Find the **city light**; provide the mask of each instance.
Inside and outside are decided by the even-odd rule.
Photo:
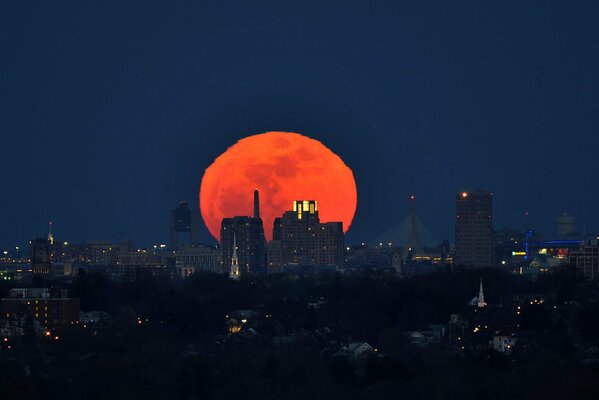
[[[75,7],[19,3],[8,13],[8,51],[1,52],[9,68],[2,81],[9,108],[2,132],[4,185],[0,259],[0,398],[39,397],[49,400],[92,397],[219,399],[238,397],[385,399],[403,396],[417,398],[594,398],[599,392],[599,214],[597,210],[598,76],[599,2],[525,2],[508,7],[484,2],[462,4],[413,2],[407,9],[401,2],[297,4],[283,1],[273,6],[249,3],[195,2],[142,6],[81,2]],[[306,130],[303,134],[271,129]]]

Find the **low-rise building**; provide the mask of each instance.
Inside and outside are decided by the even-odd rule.
[[[8,298],[1,298],[0,303],[1,315],[4,319],[15,322],[16,325],[23,327],[29,317],[38,323],[50,334],[54,334],[66,326],[79,322],[79,299],[68,297],[67,289],[29,288],[22,289],[12,289]]]
[[[221,266],[221,251],[216,246],[194,245],[187,246],[180,246],[175,252],[175,261],[182,266],[182,276],[186,277],[192,273],[202,271],[207,272],[220,273],[222,269]]]

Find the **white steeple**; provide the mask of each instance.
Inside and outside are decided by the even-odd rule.
[[[240,276],[239,263],[237,252],[236,238],[236,234],[234,232],[234,240],[233,249],[229,274],[229,279],[239,280]]]
[[[478,297],[478,307],[481,308],[485,307],[487,304],[484,299],[484,293],[483,289],[482,278],[480,280],[479,294]]]

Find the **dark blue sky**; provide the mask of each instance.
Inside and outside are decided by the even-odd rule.
[[[197,194],[203,171],[223,150],[243,136],[270,130],[296,131],[323,141],[353,169],[358,185],[359,207],[347,240],[354,242],[370,239],[408,214],[408,194],[416,193],[420,217],[437,239],[453,238],[454,196],[458,191],[480,187],[494,191],[495,227],[522,225],[520,213],[528,208],[532,225],[545,232],[553,233],[555,216],[567,210],[590,230],[599,230],[599,189],[597,156],[599,149],[599,5],[596,1],[556,2],[442,1],[427,2],[367,1],[171,2],[5,2],[0,9],[0,138],[0,246],[11,247],[46,231],[47,220],[54,219],[58,239],[71,241],[130,238],[141,245],[168,240],[168,212],[183,198],[197,206]]]

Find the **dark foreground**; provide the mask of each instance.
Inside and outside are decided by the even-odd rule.
[[[57,341],[38,337],[31,330],[0,350],[0,398],[7,399],[357,399],[385,398],[460,399],[596,399],[599,393],[599,290],[595,284],[580,284],[568,271],[543,277],[535,282],[495,270],[482,271],[487,308],[466,305],[477,294],[481,272],[442,272],[403,280],[383,275],[348,277],[330,276],[294,279],[275,276],[234,282],[220,276],[199,274],[180,284],[150,279],[134,284],[116,283],[99,274],[82,274],[69,285],[71,296],[80,298],[82,311],[104,310],[110,318],[66,328]],[[513,333],[519,341],[504,354],[489,348],[489,342],[500,331]],[[10,286],[1,286],[3,297]]]

